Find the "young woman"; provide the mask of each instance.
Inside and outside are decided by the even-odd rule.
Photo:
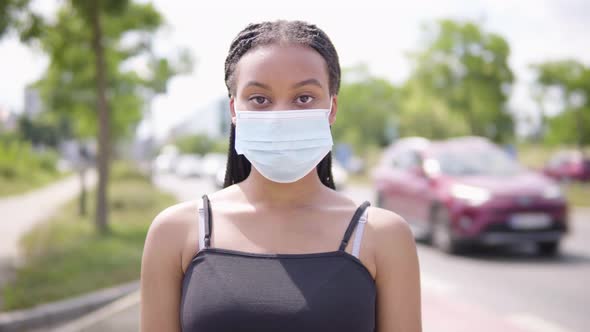
[[[141,272],[141,331],[192,331],[197,332],[280,331],[421,332],[419,269],[415,244],[409,227],[401,217],[391,212],[369,206],[368,202],[358,205],[335,190],[331,172],[331,124],[336,120],[340,70],[337,53],[328,36],[314,25],[298,21],[278,21],[248,25],[232,42],[225,64],[225,79],[229,94],[232,122],[225,188],[200,199],[172,206],[159,214],[152,223],[146,239]]]

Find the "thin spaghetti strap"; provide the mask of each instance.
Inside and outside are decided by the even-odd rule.
[[[203,201],[203,208],[204,240],[204,247],[209,249],[210,245],[212,229],[212,221],[211,208],[209,199],[207,195],[203,195],[202,197]]]
[[[340,251],[344,251],[355,228],[361,217],[366,209],[370,204],[367,200],[358,207],[353,216],[347,228],[340,245],[339,250]]]
[[[364,212],[362,215],[359,220],[359,223],[356,229],[355,234],[354,241],[353,239],[352,255],[358,258],[359,258],[360,248],[363,235],[364,229],[365,226],[368,221],[368,211],[366,208]]]

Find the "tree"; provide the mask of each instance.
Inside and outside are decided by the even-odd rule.
[[[425,26],[424,33],[426,44],[411,56],[415,67],[404,89],[403,117],[421,119],[426,128],[425,133],[436,137],[465,134],[486,136],[496,141],[505,141],[513,135],[513,121],[505,105],[514,76],[507,62],[510,49],[508,43],[499,35],[483,31],[479,26],[471,22],[462,23],[449,20],[442,20],[433,25]],[[451,122],[457,125],[446,130]],[[417,124],[414,119],[412,126]]]
[[[227,140],[223,139],[220,140],[212,138],[204,134],[194,134],[190,135],[187,135],[176,138],[174,143],[178,148],[181,153],[191,154],[195,154],[204,155],[208,153],[226,153],[228,149],[228,144]]]
[[[183,54],[177,65],[164,58],[157,57],[152,50],[152,36],[164,20],[151,4],[140,4],[128,1],[112,0],[72,0],[63,3],[58,12],[56,22],[46,25],[38,37],[41,47],[50,56],[50,63],[44,75],[36,85],[40,90],[45,106],[51,111],[66,115],[73,120],[74,129],[78,136],[97,136],[98,148],[97,162],[98,178],[96,209],[96,226],[102,234],[108,231],[107,187],[113,143],[131,133],[140,120],[145,103],[151,101],[147,94],[153,95],[164,92],[169,78],[183,70],[187,70],[187,53]],[[130,60],[144,60],[148,71],[141,74],[128,65]]]
[[[42,21],[41,17],[29,9],[30,0],[0,0],[0,37],[2,37],[8,33],[13,32],[17,32],[22,40],[26,41],[38,35],[42,28]]]
[[[370,145],[383,146],[392,141],[391,132],[394,128],[395,114],[398,109],[398,89],[386,80],[372,76],[365,65],[361,65],[346,69],[343,76],[343,82],[339,92],[337,120],[332,127],[332,132],[336,141],[352,144],[359,151]]]
[[[583,147],[590,143],[590,97],[590,67],[574,60],[558,60],[532,65],[537,75],[536,88],[539,93],[537,97],[538,103],[541,109],[541,115],[544,119],[546,115],[544,111],[548,92],[552,90],[556,92],[560,110],[557,115],[547,120],[548,127],[545,139],[550,142],[575,143],[583,152]]]

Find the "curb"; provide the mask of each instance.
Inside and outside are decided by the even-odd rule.
[[[61,322],[77,318],[112,302],[139,289],[139,281],[135,281],[125,284],[92,292],[76,297],[64,300],[40,305],[29,309],[0,313],[0,332],[24,331],[37,328],[53,326]]]
[[[140,300],[140,291],[135,291],[97,310],[82,317],[51,330],[51,332],[79,332],[89,328],[96,324],[108,319],[113,316],[135,305],[139,304]]]

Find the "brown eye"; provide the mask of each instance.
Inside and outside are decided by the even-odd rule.
[[[303,95],[298,97],[297,98],[297,102],[301,104],[307,104],[313,101],[315,99],[312,96],[308,95]]]
[[[269,100],[265,97],[261,96],[253,96],[255,97],[251,97],[249,100],[254,102],[255,104],[259,105],[263,105],[267,103],[268,101]]]

